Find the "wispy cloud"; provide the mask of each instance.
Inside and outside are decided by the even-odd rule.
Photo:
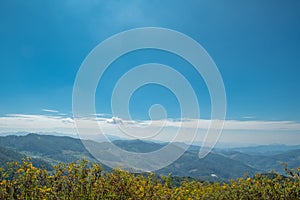
[[[60,111],[49,109],[42,109],[43,112],[58,113]]]
[[[241,118],[245,119],[255,119],[257,117],[253,116],[245,116]]]
[[[57,115],[56,116],[42,115],[19,114],[8,114],[8,115],[1,117],[0,118],[0,132],[16,132],[20,131],[37,132],[58,132],[70,134],[75,134],[73,120],[70,118]]]

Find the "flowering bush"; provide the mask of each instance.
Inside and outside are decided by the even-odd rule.
[[[151,173],[147,175],[138,175],[117,169],[110,172],[105,172],[102,167],[97,164],[89,164],[87,160],[82,160],[75,163],[65,164],[60,164],[53,167],[53,171],[49,172],[44,169],[40,169],[33,166],[30,160],[23,160],[22,163],[15,162],[7,164],[7,169],[0,168],[0,199],[101,199],[200,199],[299,199],[300,195],[300,179],[299,174],[300,168],[296,171],[289,170],[289,177],[284,177],[280,175],[271,178],[257,173],[253,178],[245,177],[225,183],[213,183],[193,181],[184,181],[178,186],[172,186],[172,177],[158,177]]]

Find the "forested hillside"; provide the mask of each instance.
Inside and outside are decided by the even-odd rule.
[[[193,146],[181,156],[178,160],[155,173],[165,175],[171,174],[180,177],[191,177],[199,180],[222,181],[240,177],[246,174],[253,175],[258,172],[262,173],[266,173],[271,170],[275,170],[284,175],[284,169],[282,162],[287,163],[290,168],[297,168],[300,164],[300,150],[295,147],[282,146],[279,152],[269,153],[273,146],[258,147],[259,152],[255,154],[254,147],[235,149],[219,149],[212,152],[202,160],[198,159],[198,151],[199,147]],[[0,137],[0,146],[5,147],[1,149],[1,165],[8,161],[20,161],[20,158],[25,156],[34,158],[33,162],[42,162],[49,167],[49,164],[58,164],[59,162],[68,163],[76,161],[84,158],[94,163],[99,163],[86,149],[79,139],[69,137],[32,134],[22,136],[17,136],[13,135]],[[163,147],[166,143],[157,143],[139,140],[114,140],[114,144],[125,150],[135,152],[149,152],[157,150]],[[115,157],[114,152],[108,149],[105,143],[92,142],[108,157]],[[174,148],[181,148],[182,144],[173,143]],[[268,152],[266,155],[262,154],[262,149]],[[109,168],[104,166],[107,171]]]

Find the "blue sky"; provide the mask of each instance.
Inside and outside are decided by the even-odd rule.
[[[73,0],[59,1],[17,1],[1,0],[0,5],[0,116],[4,117],[10,114],[47,115],[55,113],[46,110],[60,111],[56,114],[64,114],[68,117],[72,117],[72,90],[77,72],[83,60],[94,47],[102,41],[114,34],[133,28],[152,26],[168,28],[184,33],[199,42],[207,51],[216,63],[222,76],[226,90],[227,100],[227,119],[245,121],[249,120],[264,121],[300,121],[300,94],[299,90],[300,80],[300,2],[296,0],[242,1],[235,0],[223,1],[106,1],[96,1],[92,0],[82,1]],[[210,115],[210,102],[206,87],[200,76],[196,75],[193,70],[180,67],[189,65],[184,61],[165,52],[147,50],[140,52],[136,52],[118,59],[108,71],[97,91],[97,101],[96,105],[98,113],[110,114],[110,95],[115,82],[121,74],[134,65],[149,62],[163,63],[176,68],[186,75],[191,84],[200,83],[195,89],[200,102],[202,118],[207,119]],[[147,119],[147,111],[152,104],[159,103],[165,105],[170,119],[179,117],[178,108],[178,103],[172,94],[164,88],[153,86],[147,86],[133,96],[131,106],[132,116],[136,119]]]

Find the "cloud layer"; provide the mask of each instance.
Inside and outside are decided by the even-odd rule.
[[[115,117],[109,118],[105,115],[100,114],[95,117],[81,119],[80,133],[80,137],[84,137],[92,139],[96,138],[101,132],[108,135],[112,135],[124,138],[150,139],[157,140],[170,141],[174,139],[177,141],[184,141],[192,139],[194,131],[196,130],[196,141],[203,141],[207,130],[210,125],[211,121],[203,119],[186,119],[178,120],[170,119],[166,120],[144,121],[137,121],[125,120]],[[269,121],[247,120],[240,121],[238,120],[226,120],[224,126],[223,133],[220,139],[221,142],[244,143],[278,143],[295,144],[300,143],[300,123],[292,121]],[[0,117],[0,133],[24,131],[31,132],[57,132],[76,136],[77,134],[74,118],[62,116],[55,112],[50,111],[51,115],[12,114]],[[176,136],[178,130],[182,131],[180,136]],[[97,127],[93,126],[97,123]]]

